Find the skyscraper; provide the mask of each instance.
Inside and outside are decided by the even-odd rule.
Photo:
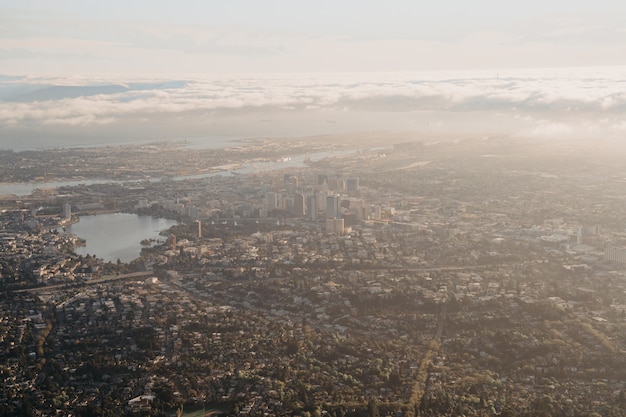
[[[331,233],[336,235],[339,236],[343,234],[344,232],[344,220],[342,219],[332,218],[334,219],[327,219],[326,222],[326,226],[325,228],[327,233]]]
[[[66,202],[63,206],[63,218],[67,220],[70,220],[72,216],[71,204]]]
[[[304,194],[300,193],[296,193],[294,198],[293,211],[294,215],[299,216],[304,216],[305,214],[305,198]]]
[[[307,210],[306,212],[308,219],[313,220],[317,220],[317,200],[315,195],[312,195],[308,197],[307,204]]]
[[[340,196],[336,195],[326,196],[326,217],[330,219],[335,218],[341,218],[341,200]]]
[[[272,211],[278,208],[278,195],[274,192],[267,192],[266,195],[267,206],[268,211]]]
[[[348,178],[346,181],[346,190],[349,191],[357,191],[359,187],[359,179],[358,177],[354,177],[352,178]]]

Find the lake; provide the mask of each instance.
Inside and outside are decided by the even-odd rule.
[[[113,213],[81,217],[79,222],[66,227],[67,231],[76,235],[86,241],[86,245],[77,247],[75,252],[80,255],[94,255],[107,261],[115,262],[119,259],[123,262],[129,262],[139,257],[142,246],[140,242],[144,239],[155,239],[166,240],[158,233],[179,223],[174,220],[124,213]]]

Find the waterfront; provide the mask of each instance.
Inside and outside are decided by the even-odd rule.
[[[165,239],[159,233],[179,223],[174,220],[124,213],[113,213],[81,217],[80,221],[67,227],[67,231],[76,235],[86,241],[86,245],[77,247],[75,252],[80,255],[94,255],[107,261],[116,262],[119,258],[120,262],[129,262],[140,256],[142,239]]]
[[[207,178],[218,175],[248,174],[269,171],[277,169],[294,168],[304,167],[309,162],[318,161],[325,158],[334,157],[351,154],[357,151],[354,149],[350,150],[340,150],[298,154],[283,160],[276,161],[274,160],[234,164],[230,167],[218,166],[211,172],[172,177],[171,179],[178,181],[182,180]],[[26,196],[30,195],[37,190],[51,190],[63,187],[72,187],[81,185],[104,184],[111,184],[136,183],[144,181],[161,181],[162,178],[154,178],[146,179],[123,180],[105,179],[86,179],[66,180],[39,182],[22,182],[0,183],[0,196]]]
[[[113,182],[108,180],[72,180],[68,181],[37,182],[0,183],[0,195],[7,195],[26,196],[31,194],[36,190],[41,190],[54,189],[62,187],[69,187],[81,185],[102,184]]]

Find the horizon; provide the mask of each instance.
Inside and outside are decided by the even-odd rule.
[[[4,77],[0,75],[0,134],[14,143],[42,143],[46,146],[100,142],[198,136],[224,137],[304,136],[378,130],[409,131],[430,134],[508,135],[552,138],[621,137],[626,131],[622,116],[626,101],[621,80],[626,79],[626,52],[622,41],[626,28],[618,17],[626,13],[626,5],[616,1],[530,2],[511,4],[482,0],[470,4],[453,0],[425,5],[404,0],[389,3],[345,1],[310,4],[276,0],[261,3],[244,0],[220,3],[185,0],[172,7],[166,2],[140,0],[87,3],[74,0],[55,1],[27,0],[0,6],[0,53]]]
[[[543,73],[570,71],[579,72],[618,70],[626,70],[626,62],[621,63],[602,65],[595,64],[583,65],[526,66],[470,68],[418,69],[376,70],[302,71],[279,71],[267,72],[239,71],[173,72],[147,72],[139,73],[131,72],[127,73],[121,72],[82,72],[57,74],[52,72],[36,72],[36,70],[18,72],[0,71],[0,78],[29,78],[54,79],[63,78],[81,80],[92,79],[113,79],[122,77],[132,79],[150,79],[154,80],[161,79],[185,78],[222,77],[237,77],[254,76],[259,77],[284,76],[300,76],[304,77],[311,76],[361,74],[373,75],[388,74],[406,75],[410,74],[428,76],[432,77],[442,74],[499,74],[509,72],[518,73],[522,72]]]
[[[32,148],[69,147],[100,143],[117,143],[192,137],[224,138],[297,137],[370,131],[402,131],[428,135],[459,137],[504,135],[548,139],[575,139],[622,138],[626,130],[622,115],[626,102],[622,81],[626,78],[626,66],[543,69],[440,71],[266,74],[207,74],[177,77],[128,75],[124,76],[0,76],[0,130],[7,139],[0,148]]]
[[[45,415],[108,416],[222,415],[327,417],[504,416],[614,417],[626,415],[626,209],[624,191],[626,184],[626,2],[615,0],[498,1],[324,0],[305,2],[289,0],[123,0],[9,0],[0,3],[0,332],[2,388],[0,416]]]

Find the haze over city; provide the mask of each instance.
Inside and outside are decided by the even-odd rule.
[[[65,416],[88,417],[212,417],[623,417],[626,413],[626,176],[626,4],[616,1],[326,1],[146,1],[0,1],[0,417]]]

